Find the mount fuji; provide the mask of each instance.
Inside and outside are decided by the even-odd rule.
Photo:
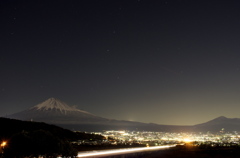
[[[93,122],[98,123],[103,121],[107,121],[107,119],[103,118],[82,110],[80,110],[74,107],[72,107],[61,101],[57,99],[53,98],[50,98],[45,101],[24,111],[10,115],[8,117],[16,119],[24,120],[41,122],[45,122],[53,124],[72,124],[81,123],[85,124],[90,122],[93,123]]]
[[[45,122],[46,123],[58,125],[65,128],[73,130],[90,131],[102,130],[117,129],[127,129],[131,128],[135,129],[139,127],[140,126],[145,126],[145,123],[136,122],[119,120],[109,119],[97,116],[86,111],[80,110],[74,107],[72,107],[61,101],[57,99],[53,98],[50,98],[45,101],[39,104],[21,112],[6,116],[9,118],[22,120],[27,121]]]

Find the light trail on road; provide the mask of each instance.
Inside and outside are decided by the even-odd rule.
[[[111,150],[107,150],[91,151],[83,152],[79,152],[77,157],[89,157],[94,156],[107,155],[111,155],[124,154],[138,152],[148,151],[152,150],[165,149],[177,146],[175,145],[167,145],[165,146],[159,146],[149,147],[133,148],[119,149]]]

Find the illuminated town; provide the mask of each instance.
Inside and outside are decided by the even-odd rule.
[[[169,144],[177,144],[181,145],[192,142],[191,143],[196,146],[199,145],[224,146],[227,146],[240,145],[240,135],[237,131],[231,132],[225,132],[223,128],[222,130],[221,130],[217,133],[206,132],[206,133],[201,132],[195,133],[175,133],[165,132],[135,131],[113,131],[115,130],[95,133],[93,134],[99,134],[105,136],[106,138],[105,142],[89,141],[80,141],[77,143],[84,144],[88,144],[95,145],[104,143],[119,144],[129,144],[127,145],[136,144],[144,144],[147,146],[159,146]]]

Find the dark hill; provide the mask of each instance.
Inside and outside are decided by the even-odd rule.
[[[80,133],[78,132],[76,133],[70,130],[59,127],[55,125],[51,125],[46,123],[40,122],[23,121],[19,120],[12,119],[6,118],[1,118],[0,116],[0,123],[2,127],[0,131],[0,139],[6,139],[10,138],[14,135],[18,133],[22,133],[25,132],[29,133],[40,130],[46,131],[59,138],[69,140],[92,139],[91,138],[103,139],[104,137],[99,135],[95,135],[86,133]]]
[[[66,129],[64,129],[55,125],[50,125],[45,123],[39,122],[22,121],[13,119],[4,118],[0,118],[1,129],[0,130],[0,141],[6,141],[7,145],[3,148],[0,148],[0,157],[6,157],[10,158],[17,157],[39,157],[39,155],[44,155],[44,157],[48,156],[53,157],[57,157],[58,155],[62,155],[62,157],[72,157],[77,155],[77,150],[75,146],[71,144],[71,141],[95,139],[95,140],[104,139],[104,137],[100,135],[89,134],[85,133],[74,132]]]
[[[0,123],[2,127],[0,131],[0,137],[4,137],[8,138],[17,133],[24,132],[30,132],[38,130],[43,130],[48,131],[53,134],[59,137],[70,139],[72,139],[76,137],[74,132],[71,131],[54,125],[50,125],[45,123],[40,122],[36,122],[24,121],[12,119],[4,118],[0,118]]]

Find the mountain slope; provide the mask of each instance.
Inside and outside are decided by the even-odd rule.
[[[198,131],[207,131],[218,132],[223,129],[225,129],[227,131],[240,131],[240,118],[227,118],[223,116],[221,116],[219,117],[204,123],[200,124],[194,125],[194,129],[196,129]]]
[[[32,121],[45,122],[55,124],[63,124],[67,123],[70,124],[81,123],[96,122],[106,121],[107,119],[102,118],[88,112],[80,110],[76,108],[69,106],[65,103],[57,99],[53,98],[49,98],[49,99],[39,104],[24,111],[7,116],[10,118]]]

